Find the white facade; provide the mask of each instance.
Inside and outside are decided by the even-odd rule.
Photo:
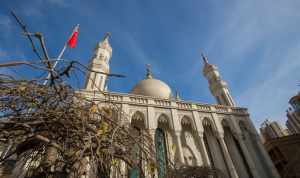
[[[109,73],[109,62],[112,56],[112,49],[108,41],[109,35],[109,33],[107,33],[101,42],[99,42],[96,46],[93,57],[92,58],[89,67],[92,71],[89,71],[87,75],[85,86],[86,89],[91,90],[97,90],[104,91],[106,86],[105,85],[107,77],[107,75],[99,73],[93,72],[94,71],[105,73]]]
[[[102,84],[100,85],[98,80],[90,79],[94,75],[88,74],[87,80],[93,81],[93,85],[99,85],[99,89],[88,84],[81,92],[88,97],[95,97],[99,100],[112,102],[117,104],[128,117],[130,121],[125,121],[144,129],[151,135],[154,141],[157,129],[163,130],[166,148],[167,164],[202,166],[212,166],[221,170],[227,177],[234,178],[277,178],[279,176],[262,144],[258,135],[253,125],[246,108],[236,107],[225,82],[221,80],[217,67],[208,63],[207,58],[204,57],[204,66],[203,73],[208,80],[210,89],[212,93],[216,98],[219,105],[199,103],[184,101],[172,98],[170,87],[162,81],[153,78],[150,68],[148,68],[146,78],[136,84],[131,93],[103,92]],[[96,58],[92,58],[91,67],[97,62]],[[122,175],[127,178],[127,170],[124,169]],[[121,174],[116,177],[121,177]]]

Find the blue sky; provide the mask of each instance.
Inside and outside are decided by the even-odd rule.
[[[66,51],[64,58],[69,59],[77,59],[87,65],[95,46],[107,31],[112,33],[111,44],[113,48],[113,56],[110,64],[112,72],[126,74],[127,78],[121,79],[113,78],[109,79],[109,89],[113,91],[129,92],[136,82],[144,78],[146,64],[151,63],[155,77],[168,83],[174,92],[178,88],[182,99],[208,103],[216,103],[209,91],[207,82],[202,75],[202,62],[200,56],[200,50],[204,51],[208,56],[210,63],[216,64],[219,68],[223,79],[227,81],[232,95],[238,106],[247,107],[256,126],[260,124],[266,117],[284,123],[286,119],[285,112],[288,106],[288,99],[299,91],[300,71],[300,0],[294,0],[205,0],[96,0],[92,1],[50,0],[26,0],[22,1],[10,0],[2,0],[0,4],[0,61],[6,61],[10,59],[24,59],[37,60],[33,54],[27,41],[20,33],[20,29],[9,14],[9,10],[14,9],[19,16],[25,21],[31,31],[41,31],[45,36],[48,49],[51,57],[57,56],[74,25],[79,23],[81,27],[77,47]],[[1,68],[1,72],[7,72],[17,76],[29,78],[38,74],[27,68],[16,68],[11,70]],[[72,81],[75,87],[83,87],[84,75],[79,75],[77,80]]]

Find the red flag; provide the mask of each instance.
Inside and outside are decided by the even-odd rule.
[[[72,34],[69,39],[67,43],[69,44],[67,45],[71,48],[74,48],[76,45],[78,35],[79,31],[79,24],[77,25],[76,26],[73,31]]]

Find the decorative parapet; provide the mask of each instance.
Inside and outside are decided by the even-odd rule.
[[[123,101],[123,96],[121,95],[119,95],[107,93],[108,94],[104,94],[105,100],[107,101],[111,101],[109,100],[114,101],[119,101],[119,102]]]
[[[163,106],[167,106],[165,107],[171,106],[171,102],[167,100],[161,100],[155,99],[154,102],[156,105]]]
[[[161,107],[173,109],[186,110],[213,113],[229,114],[238,115],[249,115],[246,108],[235,107],[219,105],[208,104],[191,102],[187,101],[177,101],[173,100],[161,99],[156,98],[147,96],[129,94],[121,93],[108,92],[100,93],[96,93],[85,90],[80,90],[82,91],[79,91],[82,95],[99,100],[109,101],[120,104],[126,104],[141,105],[145,106],[145,105],[153,107]]]
[[[206,111],[211,111],[211,106],[207,105],[200,104],[196,104],[198,110],[208,112]]]
[[[226,113],[228,112],[228,107],[226,106],[219,105],[215,106],[215,109],[217,112]]]
[[[243,108],[231,108],[232,112],[238,114],[243,114],[247,113],[247,109]]]
[[[132,102],[142,104],[148,104],[148,99],[143,98],[139,97],[129,97],[131,103]]]
[[[183,101],[179,102],[175,102],[177,103],[177,107],[180,109],[192,109],[192,103],[182,102]]]

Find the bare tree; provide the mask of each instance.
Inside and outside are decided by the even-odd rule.
[[[111,74],[93,71],[76,60],[61,60],[64,65],[58,70],[53,68],[53,64],[56,60],[51,59],[48,54],[43,35],[39,33],[32,33],[28,31],[26,26],[13,12],[12,14],[22,29],[24,34],[29,40],[33,51],[39,59],[38,61],[18,60],[0,63],[0,68],[25,66],[40,72],[50,73],[50,79],[44,76],[23,80],[10,75],[0,73],[0,145],[6,145],[0,159],[0,167],[15,167],[12,173],[13,177],[35,178],[40,177],[56,178],[63,177],[76,178],[81,176],[100,178],[108,178],[112,174],[120,175],[124,173],[124,163],[128,169],[133,168],[138,169],[141,177],[145,177],[147,171],[147,177],[154,177],[156,166],[156,162],[153,141],[147,131],[135,133],[129,123],[128,117],[117,104],[112,101],[90,95],[88,96],[79,90],[75,89],[66,82],[67,78],[76,78],[76,72],[92,72],[101,73],[113,77],[125,77],[119,74]],[[196,167],[184,166],[177,168],[169,162],[168,178],[220,178],[224,176],[220,170],[208,167]],[[37,39],[42,50],[41,55],[35,43]],[[11,162],[12,157],[16,161],[16,165]],[[147,166],[147,170],[143,169],[142,163]],[[47,86],[43,84],[45,80],[49,81]],[[134,155],[137,149],[139,153]]]
[[[14,61],[10,61],[0,64],[0,67],[11,67],[25,65],[33,69],[52,74],[47,85],[43,85],[44,77],[27,80],[21,80],[9,75],[4,74],[0,74],[0,139],[1,144],[7,145],[6,150],[2,155],[0,162],[4,165],[10,158],[14,157],[17,161],[13,174],[17,177],[78,177],[83,176],[108,178],[112,171],[121,174],[121,162],[125,163],[128,167],[138,167],[143,178],[144,171],[131,156],[133,146],[138,146],[142,154],[141,158],[144,162],[155,166],[153,141],[146,131],[141,133],[138,137],[131,132],[127,117],[118,106],[108,99],[104,101],[96,97],[88,97],[66,83],[65,79],[68,77],[73,77],[71,73],[76,71],[84,72],[90,69],[74,60],[64,60],[65,65],[62,69],[56,70],[51,67],[54,60],[50,60],[42,33],[32,33],[28,32],[26,27],[14,13],[13,14],[22,28],[24,33],[28,38],[34,51],[40,60],[36,62],[30,62],[26,60]],[[37,39],[42,49],[42,56],[38,52],[32,37]],[[106,74],[110,76],[122,77],[122,75],[114,74]]]

